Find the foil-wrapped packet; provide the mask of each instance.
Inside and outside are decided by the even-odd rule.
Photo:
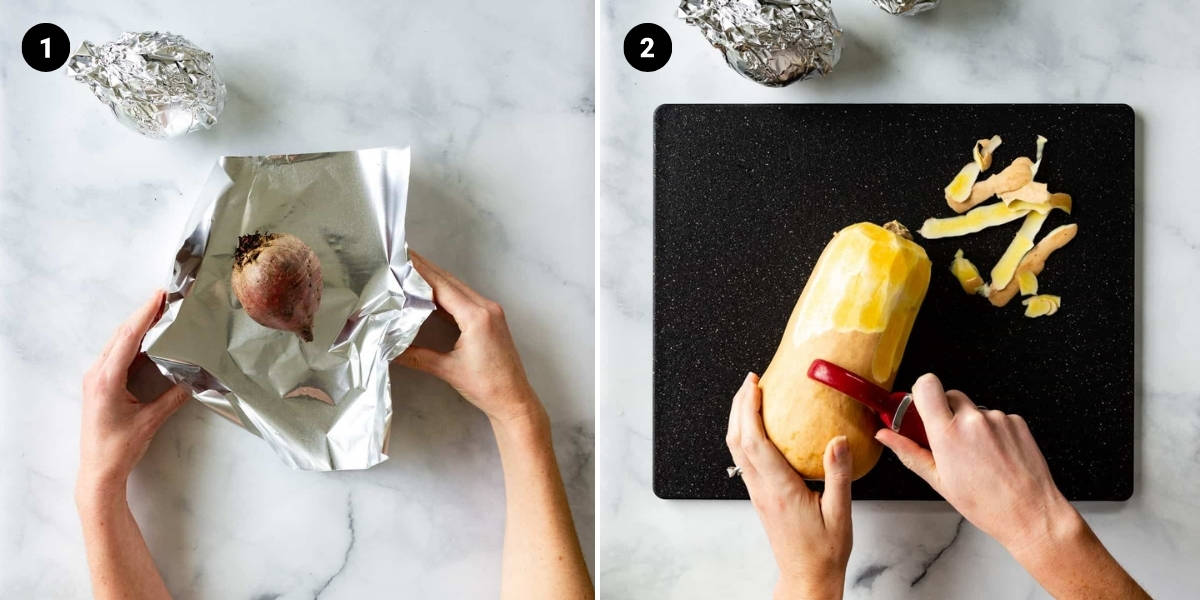
[[[382,148],[347,152],[221,158],[207,181],[174,260],[163,315],[147,334],[141,346],[165,376],[189,385],[195,398],[219,414],[262,439],[291,467],[306,470],[364,469],[386,460],[392,413],[388,363],[407,348],[434,307],[431,289],[410,263],[404,234],[410,163],[409,149]],[[230,280],[240,236],[256,232],[288,233],[301,239],[318,257],[323,285],[309,343],[291,332],[268,328],[253,320],[239,302]]]
[[[681,0],[677,15],[686,22],[699,28],[709,43],[722,52],[729,66],[747,78],[768,86],[783,86],[798,80],[818,78],[830,73],[839,60],[842,48],[842,31],[833,13],[829,0]]]
[[[936,8],[939,4],[941,0],[872,0],[875,5],[888,12],[895,15],[911,16]]]
[[[85,40],[67,63],[68,71],[75,79],[88,85],[99,100],[110,107],[118,121],[141,134],[154,138],[169,138],[212,127],[223,109],[226,96],[226,87],[215,68],[212,55],[196,46],[182,36],[165,32],[124,33],[117,41],[96,45]]]

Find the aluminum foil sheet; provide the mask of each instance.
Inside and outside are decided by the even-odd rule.
[[[897,15],[911,16],[936,8],[939,4],[941,0],[872,0],[875,5],[892,14]]]
[[[783,86],[798,80],[818,78],[830,73],[839,60],[843,43],[841,29],[830,6],[830,0],[681,0],[677,15],[686,22],[699,28],[709,43],[722,52],[729,66],[747,78],[768,86]]]
[[[410,263],[404,236],[410,156],[408,149],[381,148],[349,152],[220,158],[204,189],[174,259],[164,314],[144,338],[143,349],[169,379],[190,384],[195,398],[234,423],[262,438],[286,463],[297,469],[322,471],[367,468],[387,459],[387,443],[392,415],[388,363],[407,348],[434,307],[431,289]],[[256,231],[294,234],[312,248],[321,263],[324,285],[311,342],[304,342],[295,334],[260,326],[243,311],[232,289],[231,273],[238,236]]]
[[[68,71],[75,79],[88,85],[99,99],[111,108],[118,121],[141,134],[154,138],[170,138],[213,126],[224,107],[226,88],[215,68],[212,55],[181,36],[164,32],[125,33],[116,41],[98,45],[85,41],[67,63]]]

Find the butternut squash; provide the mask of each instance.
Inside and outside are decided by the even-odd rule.
[[[814,358],[825,359],[850,370],[890,390],[905,347],[930,281],[931,261],[903,226],[894,222],[883,227],[870,223],[857,223],[838,232],[820,256],[792,312],[776,354],[760,380],[764,426],[768,436],[797,471],[806,479],[824,479],[823,451],[828,441],[839,434],[847,436],[853,460],[853,476],[855,480],[874,468],[882,448],[873,438],[880,423],[870,410],[849,397],[808,378],[807,371]]]

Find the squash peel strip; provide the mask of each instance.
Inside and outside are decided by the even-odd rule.
[[[1019,291],[1022,296],[1029,296],[1037,294],[1038,286],[1037,276],[1030,271],[1018,271],[1016,278],[1018,285]]]
[[[1020,229],[1002,256],[991,271],[991,288],[1002,288],[1008,285],[1015,275],[1021,261],[1024,257],[1034,246],[1034,240],[1049,215],[1035,212],[1027,215]]]
[[[1036,160],[1033,164],[1032,169],[1032,173],[1035,177],[1042,162],[1044,147],[1048,140],[1043,135],[1038,135],[1036,141]]]
[[[980,292],[985,289],[984,281],[975,265],[965,258],[961,249],[958,249],[950,267],[951,272],[959,282],[963,290],[968,294],[975,294]]]
[[[1057,312],[1061,304],[1061,297],[1053,295],[1044,294],[1030,297],[1022,302],[1026,306],[1025,315],[1027,317],[1034,318],[1052,315]]]
[[[926,239],[934,239],[961,236],[979,232],[987,228],[1005,224],[1023,217],[1031,212],[1032,208],[1016,207],[1002,203],[995,203],[976,208],[962,215],[942,219],[932,218],[926,220],[918,233]]]
[[[1040,275],[1044,269],[1046,260],[1052,253],[1068,244],[1076,236],[1078,229],[1078,224],[1069,224],[1058,227],[1051,231],[1041,240],[1022,258],[1016,272],[1028,271],[1036,275]],[[1003,307],[1016,296],[1018,289],[1016,282],[1011,282],[1004,287],[992,286],[987,295],[988,299],[994,306]]]
[[[965,258],[961,248],[955,254],[949,269],[966,293],[985,295],[994,306],[1004,307],[1018,292],[1025,297],[1026,317],[1054,315],[1062,304],[1059,296],[1038,294],[1040,274],[1049,255],[1069,243],[1077,235],[1078,225],[1072,224],[1056,228],[1039,241],[1035,241],[1050,213],[1056,209],[1071,215],[1073,206],[1072,196],[1062,193],[1050,193],[1047,183],[1034,181],[1043,160],[1047,138],[1039,134],[1036,138],[1035,160],[1020,156],[998,173],[981,180],[979,175],[990,168],[995,150],[1003,143],[1000,135],[978,140],[972,148],[973,163],[966,164],[944,190],[947,203],[958,215],[953,217],[927,219],[918,233],[928,239],[964,236],[1023,218],[1022,225],[990,272],[991,282],[984,281],[975,265]],[[1000,199],[999,203],[975,208],[993,197]]]
[[[990,168],[994,151],[1002,144],[1002,140],[999,135],[995,135],[991,138],[978,140],[972,150],[974,161],[978,165],[981,172],[986,171]]]
[[[1049,202],[1050,194],[1047,184],[1041,182],[1031,181],[1018,189],[997,194],[1000,200],[1005,204],[1010,204],[1015,201],[1022,201],[1032,204],[1045,204]]]
[[[1051,210],[1058,209],[1068,214],[1072,213],[1072,198],[1069,194],[1061,193],[1054,193],[1049,195],[1044,203],[1036,203],[1023,200],[1014,200],[1005,203],[1012,209],[1025,210],[1042,213],[1049,213]]]
[[[952,206],[967,201],[971,194],[975,186],[981,169],[979,163],[973,162],[965,165],[944,190],[946,199]]]
[[[1032,161],[1026,157],[1018,157],[1006,168],[982,181],[977,182],[971,189],[966,201],[956,202],[951,199],[948,191],[947,195],[948,204],[954,211],[961,214],[1000,193],[1008,192],[1022,188],[1032,180]]]

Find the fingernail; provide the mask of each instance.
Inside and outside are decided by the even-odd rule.
[[[847,456],[849,451],[847,438],[844,436],[838,436],[834,439],[833,454],[835,461],[839,462],[844,461]]]

